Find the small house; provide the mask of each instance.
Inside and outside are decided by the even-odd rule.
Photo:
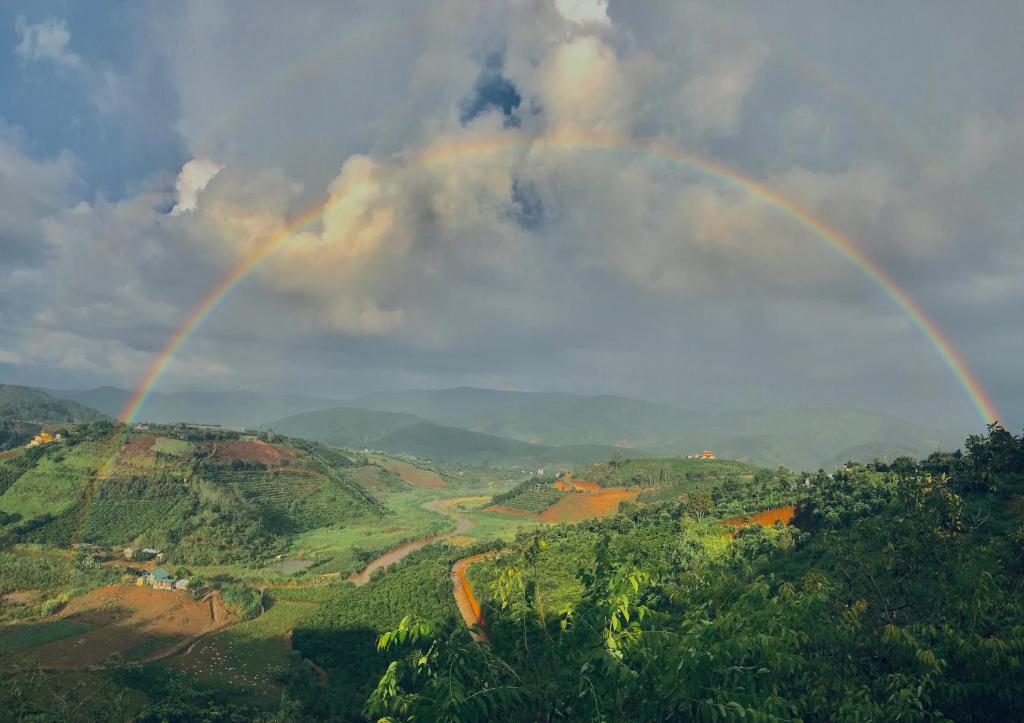
[[[715,459],[715,455],[713,451],[709,450],[706,450],[701,453],[700,457],[705,460],[711,460]]]
[[[149,577],[149,584],[155,589],[170,590],[174,589],[175,580],[167,571],[162,568],[157,568]]]
[[[189,579],[180,579],[174,582],[174,590],[187,590],[189,586]]]

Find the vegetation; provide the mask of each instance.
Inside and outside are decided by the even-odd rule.
[[[496,642],[494,646],[468,644],[427,618],[409,617],[378,642],[393,660],[368,701],[366,714],[402,720],[668,720],[1015,720],[1024,713],[1024,679],[1019,673],[1024,651],[1024,594],[1018,582],[1024,569],[1024,526],[1012,503],[1024,490],[1024,441],[997,427],[968,440],[964,454],[882,473],[861,465],[811,479],[798,507],[801,529],[749,527],[729,537],[708,517],[697,521],[685,503],[640,507],[601,522],[555,528],[521,541],[475,580],[491,591],[487,614]],[[949,466],[937,477],[924,470],[927,465]]]
[[[0,420],[12,420],[26,422],[82,423],[98,421],[107,418],[102,413],[76,402],[57,398],[37,389],[21,386],[0,384]]]
[[[312,439],[331,445],[382,450],[414,456],[421,459],[470,462],[477,464],[519,465],[556,464],[572,466],[606,458],[614,451],[611,447],[589,446],[552,447],[436,423],[409,414],[361,409],[351,407],[337,408],[304,413],[274,422],[276,430],[292,436]]]
[[[490,504],[539,513],[551,506],[560,499],[562,492],[553,487],[554,478],[546,478],[533,477],[516,485],[507,491],[493,496]]]
[[[376,637],[400,622],[404,616],[411,613],[422,619],[435,621],[442,629],[456,630],[457,612],[452,598],[449,571],[453,562],[468,552],[433,544],[413,554],[386,572],[379,572],[363,587],[343,586],[312,615],[295,630],[293,644],[296,650],[326,670],[332,680],[346,681],[344,685],[328,692],[325,699],[312,702],[311,712],[327,718],[329,711],[358,720],[364,702],[380,676],[387,669],[387,660],[375,650]]]

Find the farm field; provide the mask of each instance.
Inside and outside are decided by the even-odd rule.
[[[240,695],[249,695],[262,699],[272,699],[280,695],[281,686],[277,676],[284,671],[300,669],[302,663],[291,648],[291,632],[317,610],[322,602],[334,593],[323,585],[303,588],[280,588],[267,591],[266,598],[269,604],[263,614],[252,620],[243,621],[205,637],[183,651],[166,659],[163,664],[194,675],[204,681],[228,686]]]
[[[115,658],[125,662],[143,662],[167,653],[195,638],[234,622],[235,618],[224,607],[218,594],[214,594],[200,601],[192,600],[186,593],[122,585],[108,585],[71,600],[56,621],[20,625],[9,633],[15,641],[30,638],[38,642],[9,658],[9,662],[25,665],[38,665],[45,668],[74,669],[102,665]],[[39,643],[50,635],[52,641]]]
[[[448,531],[455,525],[446,515],[423,508],[424,504],[439,499],[436,491],[414,488],[406,491],[389,494],[386,499],[390,513],[382,518],[341,525],[320,527],[301,533],[295,537],[289,556],[304,559],[331,560],[314,568],[315,573],[332,572],[348,573],[360,568],[368,558],[369,553],[383,550],[400,542]]]
[[[584,519],[607,516],[616,512],[621,501],[635,499],[640,492],[623,488],[602,488],[600,492],[580,492],[564,494],[560,500],[540,514],[539,519],[548,522],[577,522]]]
[[[400,476],[403,480],[416,487],[427,489],[441,489],[447,486],[445,480],[435,472],[417,467],[410,463],[390,458],[377,457],[372,460],[384,469]]]

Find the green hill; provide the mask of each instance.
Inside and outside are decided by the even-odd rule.
[[[72,401],[57,398],[40,390],[23,386],[0,384],[0,421],[5,420],[24,422],[41,422],[74,424],[104,420],[106,416],[97,410]]]
[[[462,462],[516,465],[550,464],[570,467],[608,458],[617,451],[610,446],[594,445],[549,446],[433,423],[410,414],[367,410],[350,407],[339,407],[334,409],[310,412],[275,421],[270,425],[275,431],[291,436],[315,440],[325,444],[361,449],[366,448],[410,455],[422,458]]]
[[[897,720],[1002,721],[1024,720],[1024,642],[1020,504],[1024,490],[1024,440],[997,428],[968,439],[961,454],[937,455],[898,468],[861,464],[805,479],[780,471],[755,470],[751,485],[726,482],[681,499],[626,506],[618,515],[582,525],[566,525],[521,536],[500,555],[478,556],[466,572],[486,624],[477,629],[492,644],[480,645],[451,632],[450,612],[429,608],[417,597],[398,610],[386,607],[397,595],[376,603],[379,615],[360,607],[361,620],[392,621],[379,640],[387,660],[373,662],[381,677],[360,687],[370,718],[486,720],[745,721],[893,721]],[[318,619],[295,630],[299,650],[328,670],[343,670],[349,651],[336,643],[356,628],[339,609],[330,620]],[[537,495],[523,500],[524,509],[537,509],[547,502]]]
[[[183,562],[259,561],[287,549],[291,536],[315,528],[380,517],[384,509],[359,483],[352,472],[356,462],[337,451],[299,440],[270,443],[228,432],[168,428],[140,431],[106,423],[74,427],[62,441],[20,451],[0,462],[0,541],[32,542],[63,547],[78,541],[107,546],[143,545],[171,551]]]
[[[353,401],[351,405],[371,409],[411,413],[433,422],[546,446],[587,445],[649,450],[664,455],[687,455],[711,448],[721,456],[769,466],[785,465],[797,469],[833,468],[844,461],[869,457],[924,456],[940,448],[955,448],[962,435],[941,431],[882,413],[850,409],[755,410],[712,413],[681,409],[672,406],[614,396],[585,396],[461,388],[448,390],[403,392],[368,396]]]
[[[150,393],[138,416],[139,420],[154,423],[173,423],[214,424],[231,427],[252,428],[265,425],[267,421],[307,411],[335,406],[338,401],[298,395],[282,394],[267,394],[249,391],[188,391],[171,393]],[[90,390],[44,390],[52,396],[77,402],[95,408],[112,417],[117,417],[131,396],[132,392],[114,387],[102,387]]]

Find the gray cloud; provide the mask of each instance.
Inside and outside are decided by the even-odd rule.
[[[167,388],[254,387],[343,394],[383,388],[464,384],[631,394],[705,407],[849,405],[883,409],[955,427],[973,423],[971,404],[927,340],[886,293],[829,244],[747,189],[637,149],[652,142],[729,162],[842,232],[913,296],[964,353],[1014,422],[1024,420],[1012,359],[1024,353],[1020,325],[1023,221],[1017,196],[1024,177],[1024,108],[968,86],[965,68],[954,72],[943,118],[933,119],[934,97],[907,97],[891,105],[905,128],[872,109],[919,79],[917,61],[860,69],[844,53],[873,33],[865,19],[840,6],[793,15],[794,27],[716,3],[610,4],[602,21],[599,3],[576,4],[592,14],[578,17],[551,2],[491,3],[451,0],[408,10],[406,5],[191,5],[160,8],[152,21],[179,97],[178,128],[193,160],[149,179],[121,199],[81,190],[74,160],[57,152],[40,161],[13,133],[0,138],[0,232],[4,253],[2,369],[51,384],[57,369],[73,379],[130,385],[208,289],[275,235],[284,241],[218,307],[168,369]],[[887,28],[882,56],[912,55],[922,41],[910,17],[898,13]],[[846,22],[851,35],[834,60],[817,40],[803,44],[803,33]],[[1007,71],[965,51],[951,59],[977,73]],[[986,23],[1003,64],[1023,51],[1004,47],[1000,28]],[[282,234],[289,221],[325,197],[304,226]],[[906,138],[927,138],[923,152]]]

